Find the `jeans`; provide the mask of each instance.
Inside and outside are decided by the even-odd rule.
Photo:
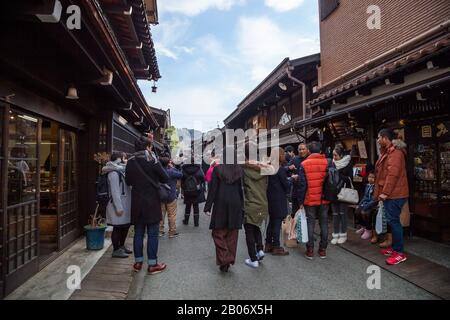
[[[253,262],[258,260],[256,254],[258,251],[263,250],[262,236],[260,228],[258,226],[250,224],[244,224],[244,226],[248,251],[250,258]]]
[[[189,220],[191,209],[192,206],[194,213],[194,224],[197,226],[199,223],[199,203],[186,203],[185,212],[185,218],[184,220],[186,223],[187,224]]]
[[[314,249],[314,232],[316,216],[319,215],[319,222],[321,233],[320,249],[326,249],[328,244],[328,216],[329,204],[319,206],[305,206],[306,215],[308,228],[308,242],[305,246],[309,249]]]
[[[144,236],[146,229],[147,231],[147,251],[148,265],[152,266],[157,264],[157,256],[159,236],[159,222],[154,224],[138,224],[134,226],[135,230],[134,241],[134,250],[135,262],[144,262],[143,248]]]
[[[340,202],[335,202],[337,203],[332,203],[333,223],[333,230],[334,234],[343,234],[347,233],[347,220],[348,204]]]
[[[280,247],[280,236],[281,232],[282,218],[270,218],[266,233],[266,244],[270,244],[274,247]]]
[[[383,203],[385,210],[388,224],[391,228],[392,232],[392,239],[393,237],[392,246],[393,250],[398,253],[404,253],[403,228],[400,222],[400,216],[403,205],[407,202],[407,198],[402,199],[389,199],[384,201]]]

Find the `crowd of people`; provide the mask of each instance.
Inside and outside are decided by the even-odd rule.
[[[248,254],[244,262],[249,267],[258,268],[265,255],[286,256],[290,252],[282,246],[281,232],[283,223],[290,213],[293,218],[298,211],[305,211],[308,237],[305,257],[311,261],[314,257],[314,232],[317,218],[320,226],[320,239],[317,254],[322,259],[326,259],[329,240],[328,219],[331,210],[332,221],[331,245],[340,245],[347,242],[349,202],[340,196],[341,190],[353,185],[353,159],[341,145],[336,145],[330,158],[323,155],[321,142],[301,143],[297,155],[292,147],[273,149],[270,158],[265,162],[250,160],[250,151],[254,146],[248,141],[245,146],[245,164],[237,164],[237,155],[234,148],[224,148],[223,159],[228,151],[234,154],[234,164],[224,164],[216,158],[205,168],[191,160],[190,164],[174,164],[168,154],[157,156],[152,150],[152,141],[145,136],[135,142],[136,151],[128,160],[121,154],[114,153],[102,171],[108,178],[110,197],[106,210],[107,223],[112,226],[113,257],[125,258],[134,252],[135,262],[133,266],[135,271],[141,271],[144,261],[144,235],[147,234],[147,261],[149,274],[155,274],[166,270],[166,264],[158,262],[158,238],[165,235],[165,221],[167,215],[169,239],[178,236],[176,221],[179,185],[185,206],[183,224],[188,225],[192,210],[194,226],[199,228],[200,210],[199,204],[205,202],[203,211],[209,217],[216,253],[216,263],[222,272],[226,272],[235,264],[239,230],[244,228]],[[356,231],[363,241],[368,239],[373,244],[379,243],[388,265],[394,265],[407,260],[403,246],[403,228],[400,222],[400,214],[409,194],[405,163],[406,145],[395,137],[393,130],[384,129],[379,132],[377,140],[381,149],[379,158],[372,170],[367,171],[364,193],[355,211],[359,226]],[[385,234],[375,232],[375,219],[381,207],[385,212],[388,228]],[[133,251],[125,246],[130,224],[134,226]],[[266,221],[266,230],[262,231],[262,223]]]

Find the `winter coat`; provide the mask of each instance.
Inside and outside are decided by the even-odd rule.
[[[328,165],[328,161],[323,154],[314,153],[310,155],[302,164],[304,169],[307,183],[307,189],[305,198],[304,205],[309,206],[318,206],[322,204],[329,204],[330,201],[322,200],[322,195],[324,180],[327,174]]]
[[[182,170],[183,176],[181,180],[182,189],[184,184],[184,183],[188,176],[195,176],[197,183],[202,187],[199,191],[196,196],[189,196],[184,193],[184,203],[187,204],[197,203],[201,203],[206,201],[205,196],[205,192],[203,186],[205,181],[205,177],[200,165],[194,164],[186,164],[182,166]]]
[[[182,178],[183,175],[181,171],[174,168],[165,168],[165,170],[169,178],[168,185],[170,186],[169,197],[168,202],[172,202],[177,199],[177,191],[176,189],[177,181]]]
[[[387,199],[400,199],[409,197],[409,191],[406,167],[406,144],[400,140],[393,140],[392,145],[387,150],[383,150],[380,158],[376,163],[376,180],[375,185],[374,198],[378,199],[381,194],[387,195]]]
[[[115,226],[126,225],[131,223],[131,188],[126,184],[125,177],[125,166],[112,162],[108,162],[102,169],[102,174],[107,174],[108,184],[111,197],[111,201],[108,202],[106,209],[106,220],[107,224]],[[124,212],[120,217],[116,214],[120,211]]]
[[[213,170],[212,175],[212,181],[208,191],[208,195],[204,209],[204,212],[212,212],[210,225],[210,229],[226,229],[230,230],[242,228],[244,213],[244,199],[242,181],[242,177],[238,178],[234,181],[227,181],[220,175],[222,164]]]
[[[333,160],[332,165],[336,168],[337,168],[340,178],[340,179],[343,183],[342,187],[343,186],[346,185],[346,187],[350,189],[353,177],[353,166],[352,162],[351,157],[350,155],[345,155],[342,159],[337,161]],[[340,201],[336,201],[337,203]]]
[[[288,215],[287,199],[287,195],[289,191],[289,186],[287,174],[287,171],[285,167],[280,167],[276,174],[268,177],[267,197],[268,205],[268,211],[271,218],[284,218]]]
[[[373,196],[374,189],[375,185],[367,184],[365,188],[364,195],[362,199],[359,204],[359,207],[363,210],[361,211],[367,212],[371,210],[375,207],[377,206],[378,202]]]
[[[137,167],[139,164],[143,172],[154,181],[161,183],[166,183],[169,181],[169,177],[159,161],[147,152],[141,151],[134,154],[127,162],[125,178],[128,185],[132,186],[131,218],[131,222],[133,225],[140,224],[154,224],[159,223],[162,218],[161,209],[161,201],[159,196],[159,192],[156,188],[141,172]]]
[[[244,212],[245,214],[244,223],[252,224],[258,226],[267,218],[268,214],[267,187],[268,183],[268,177],[261,174],[261,170],[259,166],[248,164],[243,165],[244,175]]]

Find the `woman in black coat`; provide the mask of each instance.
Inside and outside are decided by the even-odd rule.
[[[136,152],[127,162],[125,179],[128,186],[132,186],[131,213],[131,222],[134,226],[135,231],[134,240],[134,251],[135,259],[134,270],[137,271],[141,270],[144,259],[143,252],[143,247],[144,235],[146,231],[148,235],[147,246],[148,268],[148,273],[152,274],[161,272],[165,270],[166,264],[157,264],[157,257],[159,233],[159,225],[162,217],[161,210],[161,203],[158,190],[156,186],[159,183],[167,183],[169,178],[166,172],[158,161],[155,155],[151,150],[152,146],[150,141],[145,136],[135,142]]]
[[[203,186],[205,181],[205,177],[200,165],[198,164],[187,164],[182,166],[183,176],[181,180],[181,185],[183,189],[184,193],[184,202],[186,206],[185,211],[185,217],[182,224],[188,225],[191,209],[193,206],[194,214],[194,224],[197,228],[199,225],[199,204],[206,201],[205,196],[205,192]],[[194,177],[197,188],[195,192],[191,194],[187,192],[186,185],[186,180],[190,177]]]
[[[214,170],[212,176],[212,180],[204,210],[207,214],[212,211],[210,227],[216,248],[216,263],[220,266],[220,270],[224,272],[228,271],[229,266],[235,263],[236,254],[239,228],[242,229],[244,200],[242,182],[243,171],[239,165],[219,165]]]
[[[269,216],[269,222],[266,233],[266,241],[265,252],[275,255],[287,255],[290,253],[280,246],[280,235],[282,222],[288,214],[287,195],[289,191],[289,186],[287,174],[287,168],[284,166],[285,162],[285,154],[283,148],[278,148],[279,156],[279,168],[276,174],[269,176],[268,183],[267,193]]]

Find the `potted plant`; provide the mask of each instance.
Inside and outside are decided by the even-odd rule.
[[[97,204],[96,209],[94,215],[90,216],[89,224],[83,227],[86,232],[86,246],[88,250],[100,250],[104,248],[105,232],[107,226],[103,218],[98,214],[99,204]]]
[[[87,225],[83,227],[86,232],[86,246],[88,250],[100,250],[104,248],[105,233],[107,226],[103,217],[99,213],[99,208],[100,206],[98,202],[94,214],[95,215],[91,215]],[[94,154],[94,159],[99,165],[99,169],[104,166],[110,157],[109,153],[103,152]]]

